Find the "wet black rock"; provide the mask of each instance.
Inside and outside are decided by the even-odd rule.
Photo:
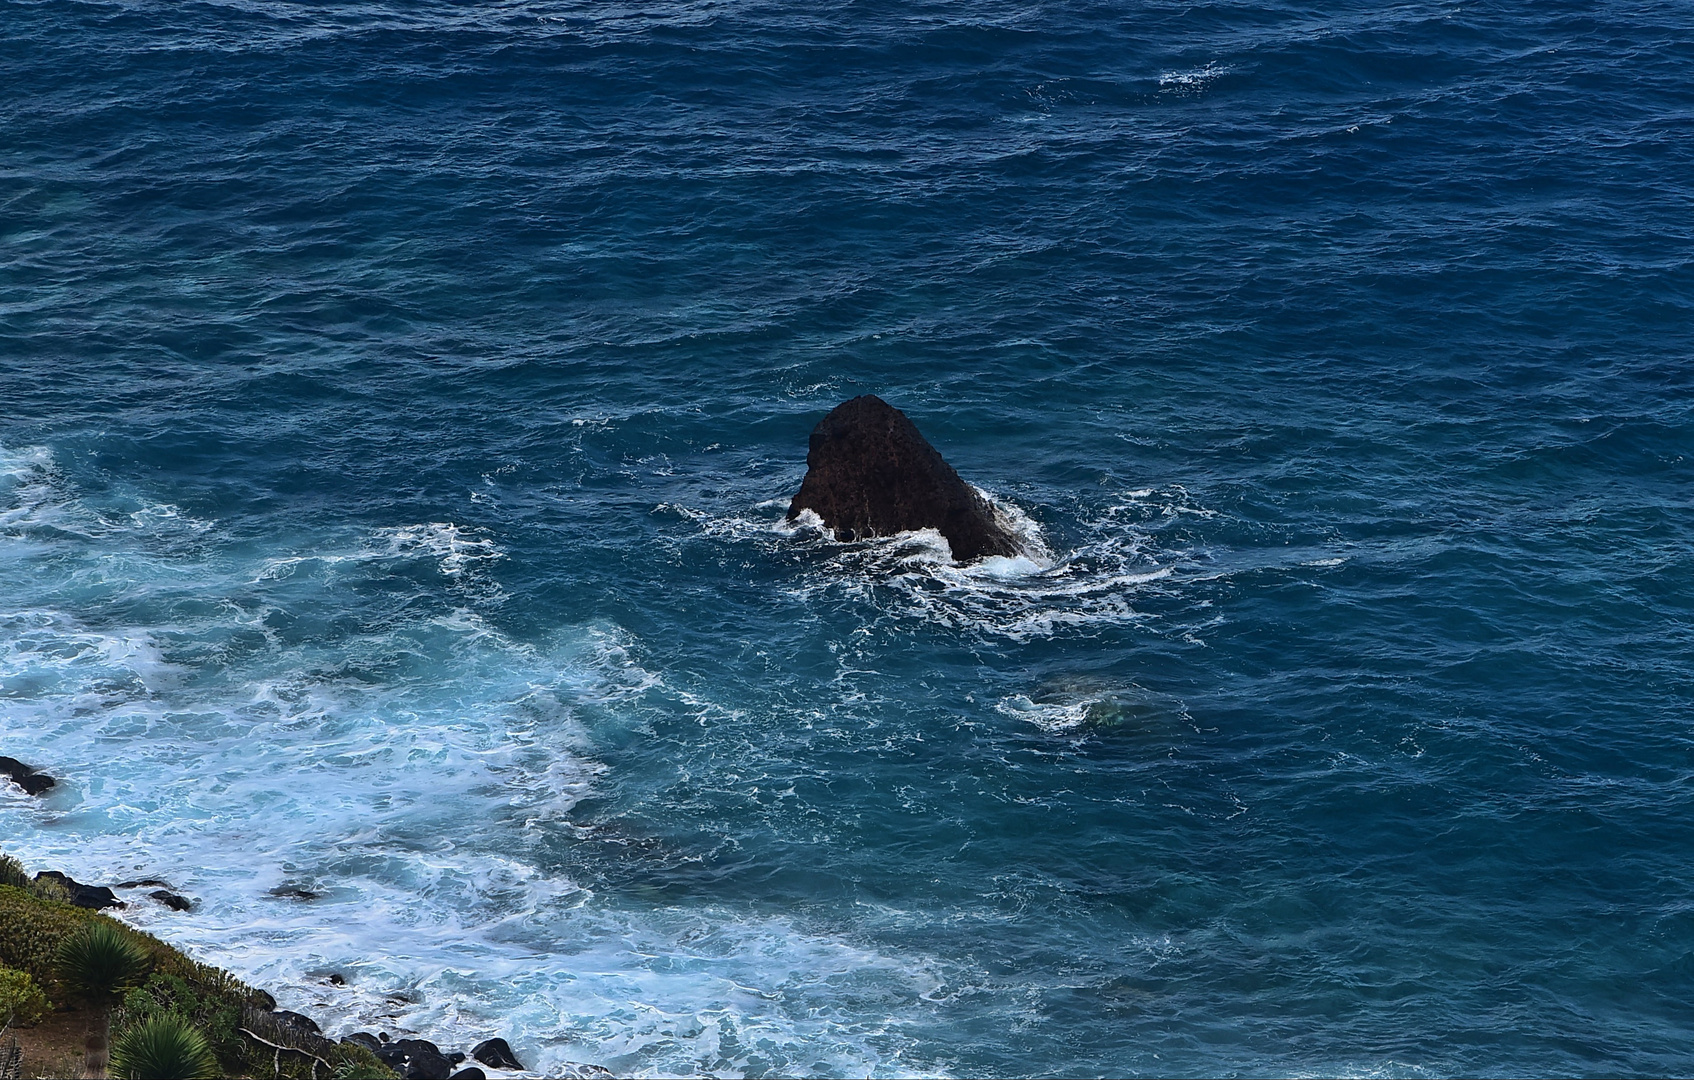
[[[175,893],[163,889],[159,889],[147,894],[153,899],[178,912],[191,910],[193,905],[191,901]]]
[[[481,1063],[492,1067],[506,1069],[523,1069],[507,1041],[501,1038],[492,1038],[476,1045],[471,1052],[471,1056]]]
[[[383,1043],[376,1051],[379,1060],[400,1074],[403,1080],[448,1080],[453,1070],[453,1065],[434,1043],[420,1039],[401,1039]]]
[[[118,889],[123,889],[147,887],[156,887],[169,888],[169,882],[161,879],[151,878],[121,882],[111,887]]]
[[[466,1053],[455,1051],[442,1055],[453,1065],[457,1065],[466,1060]]]
[[[35,881],[48,880],[55,881],[64,887],[69,895],[70,902],[76,906],[96,910],[112,907],[124,908],[126,905],[116,897],[110,888],[85,885],[58,871],[44,871],[36,874]]]
[[[474,1066],[452,1073],[448,1080],[487,1080],[486,1073],[480,1068]]]
[[[359,1031],[350,1034],[339,1041],[361,1046],[369,1050],[374,1054],[382,1050],[383,1044],[376,1036],[366,1032]]]
[[[926,528],[935,528],[947,539],[956,561],[964,562],[987,556],[1011,556],[1021,553],[1016,539],[989,502],[958,475],[903,413],[873,395],[864,395],[837,406],[817,425],[810,437],[806,476],[787,513],[791,521],[807,509],[816,513],[839,540],[847,541]]]
[[[318,1024],[309,1017],[299,1013],[287,1010],[275,1010],[270,1014],[273,1021],[282,1026],[313,1035],[322,1034]]]
[[[328,982],[333,985],[338,986],[343,986],[347,983],[345,977],[339,973],[331,973],[328,977]]]
[[[28,794],[38,795],[55,786],[56,780],[51,776],[44,774],[14,758],[0,755],[0,774],[9,778]]]
[[[297,886],[284,885],[270,889],[268,895],[275,897],[303,901],[311,901],[321,898],[324,894],[320,892]]]

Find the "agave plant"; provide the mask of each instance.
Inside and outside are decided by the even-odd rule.
[[[110,1060],[111,1074],[123,1080],[208,1080],[218,1075],[217,1063],[205,1037],[183,1018],[166,1013],[154,1016],[121,1034],[112,1045]]]
[[[150,966],[148,954],[130,935],[108,920],[92,919],[62,942],[57,955],[60,976],[69,987],[95,1003],[109,1003],[126,990],[140,982]]]
[[[104,1074],[111,1006],[124,991],[140,982],[150,966],[149,956],[134,939],[109,920],[95,918],[67,937],[59,946],[57,958],[60,976],[67,987],[83,995],[91,1007],[85,1049],[85,1070],[90,1077]]]

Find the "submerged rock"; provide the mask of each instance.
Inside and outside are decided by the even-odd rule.
[[[69,896],[70,903],[76,906],[96,910],[112,907],[126,907],[124,903],[117,898],[110,888],[85,885],[58,871],[44,871],[36,874],[35,881],[48,880],[55,881],[64,887]]]
[[[159,889],[147,894],[153,899],[176,911],[181,912],[191,910],[193,906],[192,902],[186,898],[164,889]]]
[[[0,755],[0,773],[9,778],[29,795],[38,795],[55,786],[55,779],[14,758]]]
[[[523,1066],[519,1063],[507,1041],[501,1038],[492,1038],[474,1046],[471,1051],[471,1056],[483,1064],[496,1068],[522,1070]]]
[[[965,483],[904,414],[875,396],[866,394],[837,406],[817,425],[810,437],[806,476],[787,513],[790,521],[807,509],[817,513],[838,540],[848,541],[926,528],[934,528],[946,538],[957,561],[964,562],[987,556],[1012,556],[1021,553],[1016,539],[987,500]]]
[[[268,895],[279,898],[301,901],[312,901],[320,898],[325,894],[321,892],[294,885],[282,885],[269,890]]]

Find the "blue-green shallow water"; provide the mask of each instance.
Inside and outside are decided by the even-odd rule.
[[[1693,563],[1694,14],[1685,4],[1025,4],[3,3],[0,13],[0,749],[64,778],[48,799],[0,796],[5,849],[96,881],[157,873],[200,903],[176,916],[139,897],[126,915],[325,1021],[466,1040],[504,1034],[538,1071],[581,1060],[636,1074],[1686,1074],[1694,1069]],[[903,407],[963,474],[1035,523],[1046,557],[954,570],[922,537],[847,547],[781,523],[812,425],[838,400],[868,391]]]

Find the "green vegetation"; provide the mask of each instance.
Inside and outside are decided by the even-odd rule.
[[[144,978],[151,963],[148,953],[127,931],[108,919],[96,919],[88,922],[60,942],[56,956],[60,976],[65,985],[92,1003],[109,1004]]]
[[[0,885],[0,965],[26,971],[56,1004],[64,1004],[67,995],[58,980],[57,951],[61,942],[95,916],[89,911],[56,901],[44,899],[29,891],[12,886]]]
[[[166,1076],[178,1080],[211,1080],[219,1075],[217,1062],[205,1039],[192,1025],[179,1016],[162,1013],[124,1031],[112,1044],[110,1070],[114,1077],[126,1080],[147,1080]]]
[[[51,1005],[44,993],[27,972],[0,966],[0,1025],[4,1025],[9,1017],[16,1026],[34,1026],[51,1011]]]
[[[268,1015],[275,1001],[225,971],[199,963],[161,941],[100,914],[61,902],[63,890],[32,881],[16,861],[0,854],[0,1022],[14,1010],[21,1025],[26,1015],[86,1002],[90,1007],[85,1066],[92,1073],[105,1066],[107,1034],[112,1034],[112,1076],[252,1076],[328,1080],[393,1080],[394,1074],[365,1048],[298,1034],[277,1025]],[[191,1051],[197,1044],[213,1062],[204,1072],[159,1065],[164,1054]],[[274,1043],[297,1048],[278,1051],[241,1032],[243,1028]],[[10,1004],[14,997],[30,1006]]]
[[[30,877],[19,862],[13,857],[0,855],[0,885],[27,890],[30,883]]]
[[[178,975],[158,973],[144,985],[128,992],[114,1021],[114,1027],[120,1031],[135,1029],[162,1018],[177,1018],[189,1023],[202,1034],[210,1050],[222,1062],[243,1061],[252,1047],[237,1030],[242,1024],[244,1005],[241,996],[223,992],[220,988],[197,985]]]

